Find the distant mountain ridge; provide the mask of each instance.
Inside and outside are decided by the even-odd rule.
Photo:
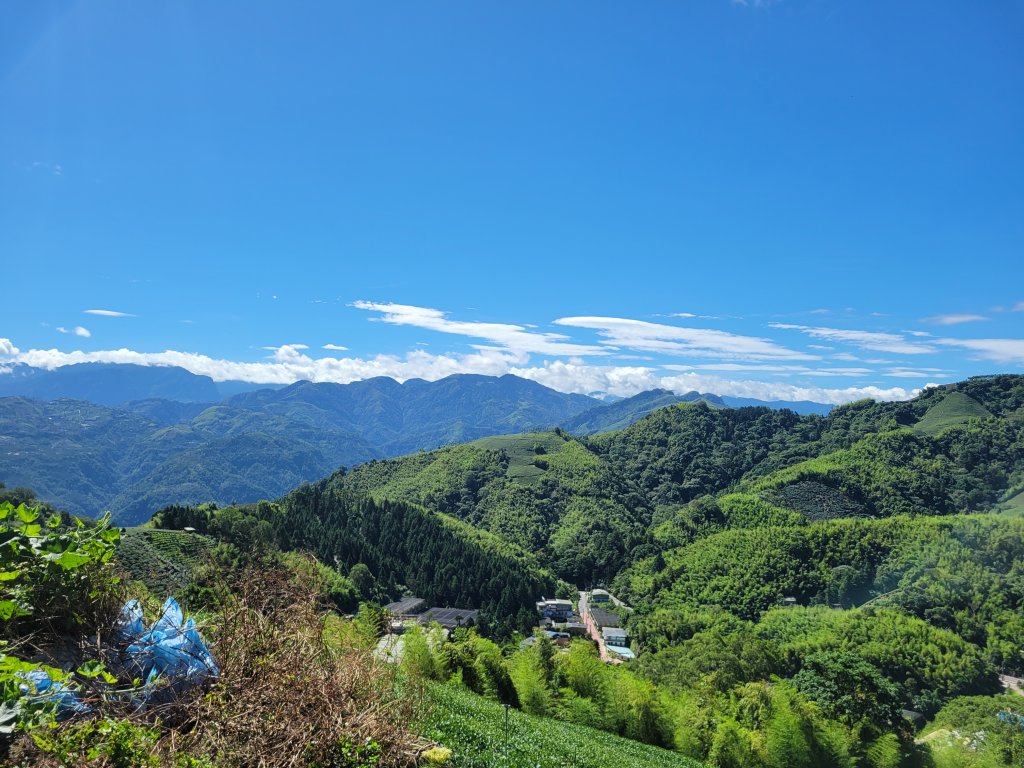
[[[109,406],[116,406],[134,400],[157,398],[185,402],[215,402],[239,392],[269,386],[235,381],[215,382],[209,376],[197,375],[179,367],[100,363],[79,363],[50,370],[19,364],[12,367],[6,372],[0,371],[0,397],[16,396],[42,400],[69,398]]]
[[[309,424],[324,424],[358,433],[389,457],[430,447],[465,442],[491,435],[553,427],[600,403],[596,399],[581,395],[560,393],[535,382],[510,375],[492,377],[460,373],[432,382],[414,378],[401,383],[389,378],[381,377],[345,384],[299,382],[277,391],[260,390],[232,397],[226,402],[232,406],[278,414]]]
[[[317,480],[344,466],[498,434],[552,427],[599,402],[585,396],[564,394],[514,376],[494,377],[459,375],[433,382],[413,380],[401,384],[387,377],[346,384],[300,382],[280,390],[265,389],[241,394],[219,403],[183,402],[154,398],[132,401],[119,408],[65,398],[42,401],[18,397],[0,398],[0,480],[11,486],[32,486],[42,497],[72,512],[94,515],[109,509],[124,524],[142,521],[163,505],[175,502],[245,502],[278,497],[303,482]]]
[[[583,436],[624,429],[640,419],[661,408],[682,403],[704,402],[713,408],[766,407],[776,410],[791,410],[801,415],[827,415],[834,406],[808,401],[763,401],[750,398],[731,397],[693,391],[679,396],[666,389],[654,389],[598,406],[559,425],[570,433]]]
[[[608,403],[583,395],[563,393],[512,375],[497,377],[463,374],[431,382],[415,379],[400,383],[384,376],[346,384],[299,382],[285,387],[253,389],[221,399],[217,383],[179,368],[85,364],[31,374],[24,365],[0,376],[0,392],[29,392],[29,396],[0,397],[0,482],[33,487],[41,497],[73,512],[94,515],[109,509],[123,522],[141,521],[161,506],[174,502],[245,502],[278,497],[302,482],[318,480],[341,467],[501,435],[556,428],[584,435],[620,429],[665,406],[681,402],[703,402],[714,408],[726,408],[726,399],[696,392],[680,396],[660,389]]]

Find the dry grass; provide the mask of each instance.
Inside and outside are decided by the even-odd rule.
[[[218,765],[265,767],[346,764],[341,758],[341,746],[375,743],[380,747],[381,765],[408,765],[414,742],[405,725],[413,720],[412,702],[398,693],[394,670],[376,660],[367,647],[332,650],[324,642],[319,595],[296,582],[293,575],[276,571],[269,573],[248,572],[233,588],[238,602],[226,610],[216,630],[213,652],[221,670],[221,679],[213,691],[190,707],[194,728],[179,740],[185,752],[209,754]]]
[[[220,669],[220,679],[207,691],[193,691],[184,698],[172,698],[138,716],[104,707],[104,714],[159,727],[161,733],[153,753],[157,765],[175,766],[178,755],[206,758],[218,768],[281,768],[300,765],[333,768],[368,765],[413,766],[422,743],[406,727],[415,719],[416,696],[409,689],[402,692],[394,669],[375,659],[370,648],[359,644],[330,648],[324,641],[322,595],[285,570],[246,571],[230,585],[232,597],[222,606],[215,624],[202,630]],[[30,748],[25,754],[32,765],[54,766],[63,764]],[[69,764],[105,766],[114,764],[102,758]],[[377,753],[377,763],[367,759]]]

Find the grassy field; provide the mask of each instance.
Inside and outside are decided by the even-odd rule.
[[[488,450],[505,451],[509,457],[508,478],[519,483],[529,485],[538,481],[546,471],[543,466],[545,455],[557,452],[564,446],[565,440],[551,432],[536,432],[517,435],[496,436],[484,438],[474,441],[472,445]]]
[[[442,744],[454,752],[449,765],[453,768],[702,768],[703,764],[662,749],[646,745],[604,732],[551,719],[534,717],[513,709],[509,711],[508,750],[505,754],[505,707],[454,685],[430,684],[428,691],[433,707],[418,731],[425,737]]]
[[[983,405],[968,395],[960,392],[952,392],[935,405],[931,407],[914,427],[915,431],[928,435],[933,436],[950,427],[962,424],[973,418],[986,418],[992,415]]]

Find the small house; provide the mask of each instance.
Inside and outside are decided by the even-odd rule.
[[[610,593],[602,589],[596,589],[591,592],[590,601],[593,604],[607,603],[611,602],[611,598]]]
[[[567,621],[573,614],[573,606],[571,600],[554,599],[538,601],[536,604],[537,609],[541,616],[552,619],[554,621]]]
[[[617,627],[604,627],[601,631],[604,642],[607,646],[624,647],[628,646],[628,632],[624,629]]]

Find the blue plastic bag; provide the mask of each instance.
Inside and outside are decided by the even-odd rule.
[[[62,720],[75,715],[90,712],[91,708],[82,702],[76,693],[68,688],[63,682],[54,681],[46,671],[38,669],[19,676],[27,681],[18,685],[20,693],[24,696],[35,697],[44,702],[57,702],[57,719]]]
[[[165,601],[159,617],[149,630],[145,631],[137,601],[129,601],[122,610],[118,633],[123,642],[130,643],[125,651],[133,676],[146,681],[142,698],[143,704],[153,696],[158,683],[178,694],[192,687],[202,684],[219,676],[219,670],[208,648],[202,640],[192,619],[185,620],[179,603],[172,597]]]

